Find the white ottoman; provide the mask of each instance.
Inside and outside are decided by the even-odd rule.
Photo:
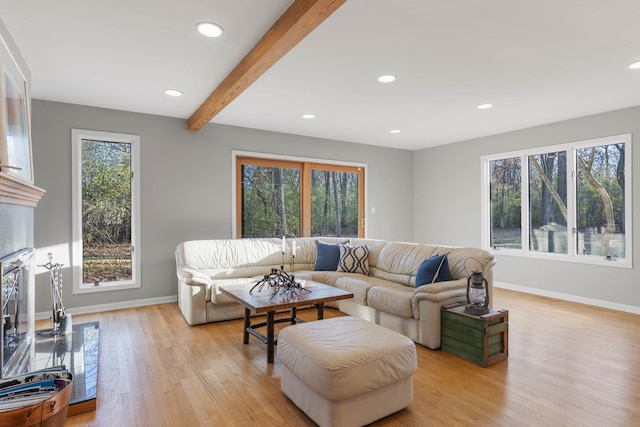
[[[416,348],[414,342],[403,335],[358,318],[347,316],[288,326],[281,331],[278,336],[277,355],[281,363],[281,389],[293,402],[321,427],[359,426],[366,425],[406,407],[413,401],[413,375],[417,368]]]

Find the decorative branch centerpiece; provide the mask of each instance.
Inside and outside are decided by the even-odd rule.
[[[295,277],[296,244],[294,240],[292,247],[292,270],[291,275],[284,270],[284,261],[286,250],[285,238],[283,235],[282,240],[282,248],[281,252],[282,256],[282,262],[280,269],[272,268],[270,274],[266,274],[263,278],[251,288],[250,293],[256,290],[260,292],[265,288],[272,290],[271,300],[277,295],[294,295],[296,296],[303,292],[310,292],[312,291],[303,287],[303,282],[296,282]]]

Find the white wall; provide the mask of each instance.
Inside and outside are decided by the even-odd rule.
[[[627,109],[585,117],[468,141],[416,151],[414,157],[414,240],[418,242],[432,242],[460,245],[477,246],[481,244],[481,163],[480,158],[484,155],[627,133],[632,133],[636,138],[640,133],[640,106]],[[640,312],[640,215],[640,174],[638,170],[640,159],[639,141],[632,142],[633,150],[633,182],[634,196],[632,212],[634,251],[632,269],[628,269],[508,256],[496,252],[495,280],[510,285],[515,285],[521,290],[632,311]]]
[[[412,151],[401,150],[220,125],[208,124],[198,132],[187,132],[186,120],[37,100],[33,100],[33,121],[32,119],[35,182],[47,191],[35,212],[35,243],[39,263],[46,263],[46,255],[50,250],[55,256],[54,261],[70,266],[71,216],[71,128],[77,128],[140,135],[141,145],[142,288],[93,294],[71,295],[71,270],[64,268],[63,299],[67,308],[74,308],[175,296],[177,292],[174,251],[179,242],[192,239],[230,238],[232,218],[231,200],[232,194],[231,158],[232,150],[250,151],[322,159],[349,161],[367,164],[367,197],[369,209],[376,207],[376,215],[367,215],[367,237],[394,240],[411,240],[413,218]],[[51,307],[47,275],[42,272],[36,279],[36,312],[45,312]]]
[[[0,19],[0,36],[13,56],[16,61],[19,68],[24,74],[27,81],[27,84],[30,88],[31,84],[31,72],[21,53],[12,38],[2,19]]]

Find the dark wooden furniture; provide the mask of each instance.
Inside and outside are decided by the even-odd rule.
[[[491,311],[487,314],[478,316],[465,313],[463,304],[454,304],[442,308],[441,317],[441,350],[461,357],[483,367],[488,366],[508,358],[508,310]]]
[[[317,309],[317,319],[321,320],[324,316],[324,304],[327,302],[353,298],[353,293],[306,279],[304,286],[311,292],[302,291],[297,295],[288,294],[272,296],[272,290],[265,287],[262,291],[255,290],[250,294],[251,285],[237,285],[220,287],[220,291],[245,307],[244,318],[243,343],[248,344],[250,334],[259,339],[267,345],[267,363],[274,363],[274,347],[276,343],[274,328],[275,323],[289,322],[293,324],[302,321],[296,317],[296,311],[298,307],[315,305]],[[266,314],[266,322],[251,324],[250,318],[251,314]],[[290,309],[290,317],[275,319],[275,311],[281,311]],[[255,329],[267,326],[266,336]]]

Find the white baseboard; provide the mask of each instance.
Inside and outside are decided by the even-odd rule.
[[[494,287],[542,296],[574,302],[589,305],[636,314],[640,314],[640,307],[622,304],[601,300],[550,291],[533,288],[501,282],[494,282]]]
[[[144,299],[115,303],[103,304],[66,309],[65,312],[73,315],[87,314],[108,311],[152,305],[171,303],[177,302],[177,295],[172,296]],[[51,319],[52,314],[51,310],[46,312],[40,312],[35,314],[36,321],[37,320]]]

